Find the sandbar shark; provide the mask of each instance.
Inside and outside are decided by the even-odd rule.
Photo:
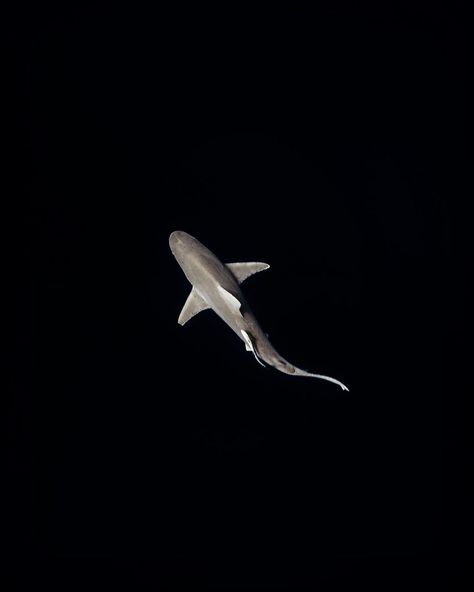
[[[261,262],[240,262],[224,264],[206,247],[194,237],[183,231],[175,231],[170,234],[169,245],[173,254],[192,286],[191,291],[178,318],[178,324],[183,325],[199,312],[211,308],[238,336],[244,343],[247,351],[251,351],[260,364],[270,366],[288,375],[318,378],[337,384],[344,390],[349,390],[343,383],[329,376],[307,372],[291,364],[277,352],[258,323],[243,294],[239,285],[251,275],[269,268],[268,264]]]

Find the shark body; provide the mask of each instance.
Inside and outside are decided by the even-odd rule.
[[[319,374],[310,373],[295,366],[283,358],[275,349],[258,323],[245,298],[239,285],[248,277],[258,272],[270,268],[268,264],[260,262],[248,262],[223,264],[214,254],[195,238],[183,231],[173,231],[169,238],[170,249],[192,286],[192,289],[178,318],[178,323],[183,325],[196,314],[203,310],[212,309],[237,335],[244,343],[247,351],[252,351],[257,361],[263,365],[267,364],[284,373],[291,375],[317,378],[329,381],[338,385],[344,390],[349,390],[343,383],[331,377]]]

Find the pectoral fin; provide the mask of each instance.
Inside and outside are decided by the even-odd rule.
[[[245,279],[258,272],[268,269],[270,267],[268,264],[261,262],[239,262],[235,263],[230,263],[226,264],[227,267],[232,273],[240,285]]]
[[[187,299],[179,316],[178,321],[179,325],[184,325],[187,321],[200,312],[200,311],[208,309],[209,307],[205,300],[198,294],[194,288],[193,288]]]

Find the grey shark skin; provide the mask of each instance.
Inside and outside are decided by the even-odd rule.
[[[173,231],[169,238],[170,249],[192,286],[192,290],[180,314],[178,321],[182,326],[196,314],[202,310],[211,309],[242,339],[248,351],[252,351],[259,363],[263,362],[288,375],[319,378],[337,384],[344,390],[349,390],[344,384],[333,378],[323,375],[311,373],[294,366],[278,354],[259,325],[238,285],[252,274],[267,269],[269,265],[259,262],[223,264],[214,254],[195,238],[183,231]]]

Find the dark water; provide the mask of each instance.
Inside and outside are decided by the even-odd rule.
[[[130,589],[192,588],[289,589],[363,585],[385,590],[439,583],[454,584],[462,574],[465,509],[464,473],[467,351],[462,348],[467,318],[468,219],[465,213],[465,32],[461,17],[436,6],[404,12],[395,8],[353,8],[340,3],[329,8],[275,7],[268,11],[185,9],[181,13],[100,4],[15,15],[7,32],[8,121],[4,162],[9,211],[5,219],[8,260],[4,270],[13,330],[5,351],[13,395],[2,404],[7,445],[7,548],[14,558],[30,558],[36,569],[20,572],[22,581],[43,579],[63,589],[83,589],[94,581],[104,589],[123,584]],[[259,366],[228,327],[207,311],[180,328],[176,321],[190,288],[167,247],[170,231],[187,230],[225,261],[266,260],[272,268],[246,281],[244,293],[278,351],[298,366],[338,378],[350,387],[349,393],[322,381],[292,378]]]

